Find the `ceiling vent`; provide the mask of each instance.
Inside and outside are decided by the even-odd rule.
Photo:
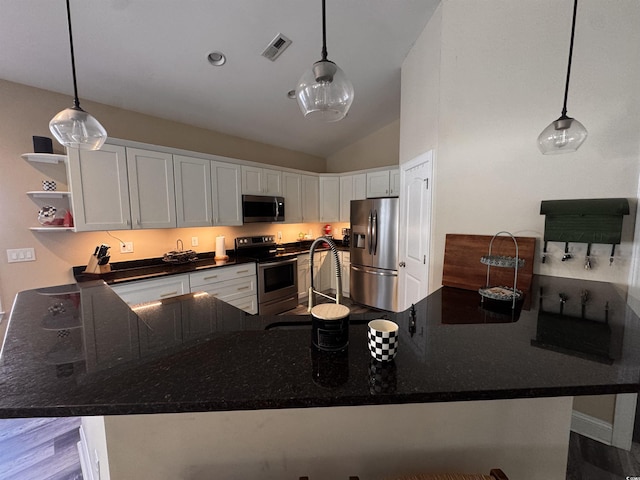
[[[262,53],[262,56],[274,62],[282,53],[292,42],[292,41],[282,34],[280,32],[270,43]]]

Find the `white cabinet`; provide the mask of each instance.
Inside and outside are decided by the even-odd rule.
[[[214,225],[220,225],[231,226],[242,225],[241,182],[241,169],[239,165],[223,162],[213,161],[211,164],[211,178],[213,202]]]
[[[319,221],[319,181],[318,176],[312,175],[305,175],[289,172],[282,172],[283,195],[285,199],[285,221],[288,223],[307,223]]]
[[[314,252],[313,267],[313,276],[314,288],[317,292],[331,289],[330,278],[327,272],[326,262],[327,252]],[[310,253],[298,255],[298,294],[299,300],[308,299],[309,289],[311,285],[311,278]]]
[[[285,200],[285,223],[302,223],[303,219],[302,208],[302,182],[300,174],[289,172],[283,172],[282,176],[283,196]]]
[[[398,168],[386,170],[366,173],[367,187],[367,198],[385,197],[392,196],[399,196],[400,184],[400,173]]]
[[[265,195],[282,195],[282,172],[278,170],[257,167],[247,166],[242,166],[242,194]]]
[[[302,193],[302,221],[307,223],[314,222],[318,222],[320,217],[319,208],[320,201],[319,186],[319,177],[316,175],[301,175]]]
[[[257,286],[256,265],[253,263],[244,264],[213,268],[190,274],[190,286],[191,292],[205,292],[219,299],[237,307],[251,314],[257,314]]]
[[[321,175],[319,179],[320,193],[320,222],[335,222],[340,220],[340,177],[336,176],[323,176]]]
[[[211,226],[213,222],[211,164],[210,160],[178,155],[174,155],[173,159],[175,182],[175,191],[177,227],[190,227]]]
[[[99,150],[95,151],[68,148],[67,172],[75,227],[76,231],[121,230],[131,228],[131,217],[127,168],[126,151],[124,147],[106,144]]]
[[[113,291],[129,305],[134,305],[182,295],[190,291],[188,274],[179,274],[154,279],[133,281],[118,285],[112,286]]]
[[[367,198],[366,191],[366,174],[345,175],[340,177],[340,222],[350,222],[350,204],[351,200],[358,200]]]
[[[143,229],[176,228],[176,209],[174,179],[173,157],[171,154],[134,148],[126,148],[131,208],[131,221],[134,229]]]
[[[310,284],[310,256],[307,252],[307,254],[302,254],[297,256],[298,280],[298,296],[300,301],[308,297],[308,291]]]

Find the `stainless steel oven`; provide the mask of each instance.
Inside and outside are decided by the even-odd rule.
[[[236,237],[235,244],[238,256],[255,260],[257,264],[258,304],[258,314],[263,315],[274,315],[297,307],[298,303],[297,256],[283,255],[279,252],[273,235],[262,235],[264,236]]]
[[[297,258],[267,260],[259,260],[258,265],[258,310],[261,315],[277,314],[296,307],[298,303]]]

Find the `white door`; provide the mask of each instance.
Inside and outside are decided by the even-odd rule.
[[[302,201],[301,178],[300,174],[289,172],[283,172],[282,176],[283,196],[285,200],[285,223],[301,223],[303,218],[302,209]]]
[[[176,204],[177,227],[190,227],[211,226],[213,221],[211,194],[211,160],[177,155],[173,155],[174,167]]]
[[[399,243],[399,290],[398,307],[401,312],[428,295],[429,251],[430,238],[431,196],[431,181],[433,158],[433,151],[431,150],[402,165],[401,170],[400,219]]]
[[[76,231],[93,231],[131,229],[131,218],[125,147],[106,144],[99,150],[95,151],[72,148],[68,148],[68,175],[75,226]]]
[[[214,224],[218,226],[220,225],[231,226],[242,225],[241,182],[241,169],[239,165],[223,162],[215,161],[211,163],[211,178],[213,201],[213,208]]]
[[[133,229],[177,228],[176,217],[174,172],[172,155],[167,153],[133,148],[126,149],[131,209],[131,218]]]

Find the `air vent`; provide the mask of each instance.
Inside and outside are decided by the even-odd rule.
[[[282,34],[280,32],[270,43],[262,53],[262,56],[274,62],[282,53],[292,42],[292,41]]]

